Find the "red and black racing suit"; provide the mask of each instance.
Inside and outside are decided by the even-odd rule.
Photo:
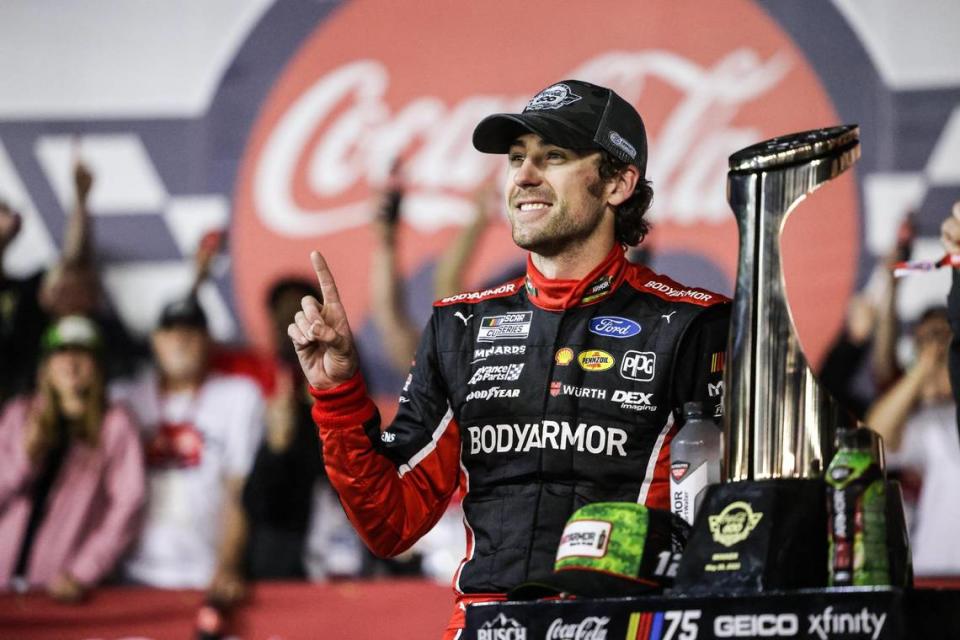
[[[456,490],[463,492],[467,553],[453,580],[459,604],[447,635],[463,623],[463,603],[502,598],[504,592],[526,580],[551,572],[562,528],[575,509],[594,501],[637,501],[652,507],[668,509],[669,446],[685,401],[702,400],[719,416],[722,373],[730,306],[722,295],[686,287],[626,260],[619,246],[589,275],[581,281],[547,279],[528,261],[527,277],[481,292],[461,294],[438,301],[423,335],[393,423],[385,429],[359,375],[329,391],[312,390],[328,474],[352,523],[373,552],[387,556],[403,552],[436,523]]]

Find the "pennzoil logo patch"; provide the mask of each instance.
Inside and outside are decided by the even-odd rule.
[[[605,371],[613,367],[615,363],[615,359],[612,355],[605,351],[599,350],[587,350],[580,353],[577,358],[578,363],[583,370],[588,371]]]

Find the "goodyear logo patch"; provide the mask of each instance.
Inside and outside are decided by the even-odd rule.
[[[588,350],[580,353],[577,359],[578,363],[583,370],[588,371],[605,371],[613,367],[615,363],[615,359],[612,355],[605,351],[599,350]]]

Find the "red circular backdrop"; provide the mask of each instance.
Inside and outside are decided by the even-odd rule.
[[[410,184],[401,236],[400,268],[406,275],[432,261],[470,216],[470,193],[505,167],[504,159],[474,152],[469,140],[475,123],[487,113],[519,109],[534,92],[562,78],[575,77],[610,86],[638,107],[646,122],[650,143],[648,177],[655,183],[654,230],[648,240],[655,251],[701,255],[733,282],[736,273],[737,227],[724,197],[727,155],[740,148],[775,135],[839,124],[832,102],[800,51],[772,19],[750,1],[635,3],[603,2],[557,4],[552,1],[440,3],[428,11],[413,11],[407,3],[364,1],[347,2],[320,24],[289,62],[268,95],[250,135],[236,185],[232,251],[238,307],[251,340],[262,345],[269,334],[262,306],[265,289],[279,276],[310,273],[308,254],[314,247],[326,254],[355,328],[368,313],[368,266],[373,239],[369,225],[369,193],[382,182],[393,158],[402,153]],[[859,234],[855,180],[846,175],[821,190],[792,217],[784,240],[787,281],[796,324],[809,359],[818,363],[841,321],[854,278]],[[484,236],[467,284],[482,282],[521,257],[502,221]],[[696,285],[695,277],[671,274]]]

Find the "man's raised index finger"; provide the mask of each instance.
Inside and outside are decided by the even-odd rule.
[[[339,295],[333,276],[325,260],[319,251],[312,251],[310,255],[311,261],[319,283],[323,297],[323,304],[332,304],[340,302]]]

